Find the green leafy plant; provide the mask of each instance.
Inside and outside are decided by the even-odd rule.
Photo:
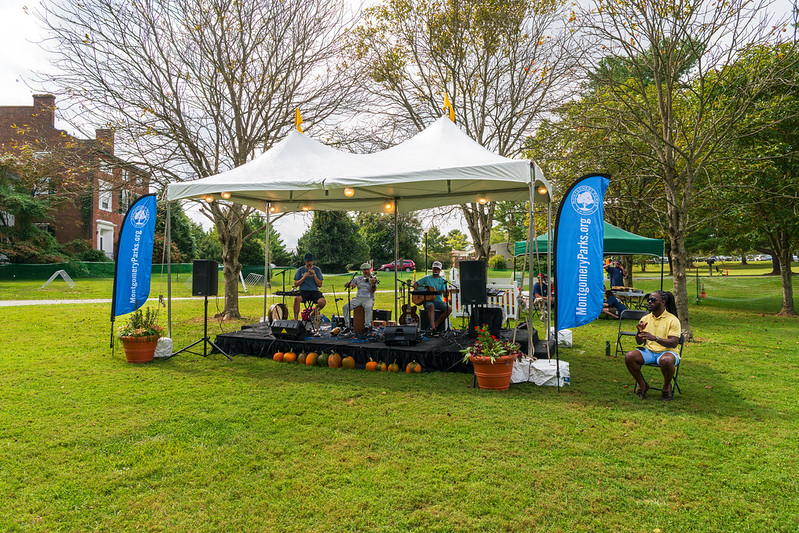
[[[127,324],[119,328],[117,332],[118,337],[142,337],[155,335],[160,336],[164,334],[164,329],[158,322],[158,309],[154,310],[148,307],[143,312],[140,308],[131,314]]]
[[[478,334],[476,341],[470,346],[460,351],[464,354],[463,362],[468,362],[470,356],[477,356],[490,357],[492,363],[499,357],[507,355],[517,357],[521,355],[520,349],[519,345],[506,341],[500,340],[489,332],[487,324],[475,327]]]

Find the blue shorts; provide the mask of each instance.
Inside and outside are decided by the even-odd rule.
[[[434,306],[435,310],[443,312],[447,310],[449,306],[446,302],[437,300],[429,301],[424,302],[425,311],[430,305]]]
[[[667,350],[662,352],[654,352],[642,346],[637,348],[642,355],[644,360],[644,364],[649,365],[656,364],[654,365],[660,366],[659,363],[661,357],[666,353],[670,353],[674,355],[675,359],[675,367],[679,365],[680,361],[680,357],[676,352],[671,350]]]

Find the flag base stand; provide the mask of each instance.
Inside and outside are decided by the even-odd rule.
[[[186,352],[205,357],[210,355],[207,350],[209,343],[213,349],[214,349],[232,361],[231,355],[229,355],[212,341],[208,335],[207,329],[208,321],[207,317],[208,311],[208,296],[205,294],[204,301],[204,336],[179,351],[173,353],[165,359],[173,357],[181,353]],[[202,342],[203,349],[202,353],[191,351],[189,350],[192,348]]]

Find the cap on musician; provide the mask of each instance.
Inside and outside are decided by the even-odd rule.
[[[306,262],[313,261],[314,257],[312,253],[306,253],[304,256],[304,261]]]
[[[362,264],[361,263],[360,269],[363,271],[371,271],[371,267],[370,263],[366,262]]]
[[[442,268],[442,263],[438,261],[434,261],[431,268],[433,269],[437,269],[441,270]]]

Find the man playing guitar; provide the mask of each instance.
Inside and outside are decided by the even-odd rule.
[[[425,333],[435,336],[438,336],[438,328],[448,317],[452,313],[452,308],[443,300],[442,295],[447,292],[447,282],[441,275],[442,264],[438,261],[432,263],[432,274],[424,277],[414,282],[413,287],[418,290],[419,287],[425,287],[429,290],[438,292],[433,299],[428,299],[429,297],[422,296],[424,308],[428,314],[430,327]],[[441,311],[438,320],[435,320],[435,310]]]

